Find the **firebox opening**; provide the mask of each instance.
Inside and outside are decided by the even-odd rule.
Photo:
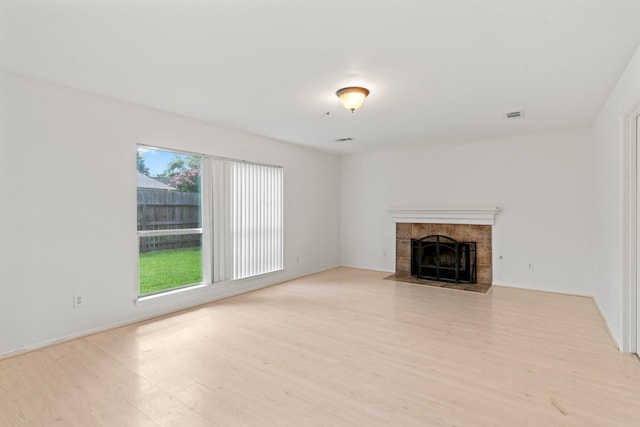
[[[441,235],[430,235],[419,239],[411,239],[411,275],[417,278],[444,282],[465,283],[476,283],[476,242],[459,242],[447,236]]]

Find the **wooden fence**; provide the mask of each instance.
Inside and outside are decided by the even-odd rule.
[[[138,230],[160,230],[190,228],[201,228],[200,211],[200,195],[196,193],[181,192],[176,190],[166,190],[138,188],[137,193],[137,206]],[[179,235],[177,236],[147,236],[139,238],[140,251],[144,252],[200,246],[201,235]]]

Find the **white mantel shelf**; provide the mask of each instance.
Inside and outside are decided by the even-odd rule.
[[[415,209],[388,209],[387,211],[391,216],[394,223],[432,223],[455,224],[495,225],[495,218],[500,209],[498,208],[482,208],[478,209],[472,208],[448,209]]]

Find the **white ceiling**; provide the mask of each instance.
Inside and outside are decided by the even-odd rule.
[[[313,2],[289,0],[0,0],[0,68],[268,137],[340,154],[586,126],[590,125],[640,42],[640,0],[326,0]],[[372,90],[363,107],[353,114],[340,106],[335,90],[348,85],[362,85]],[[524,120],[506,121],[501,114],[518,109],[526,111]],[[333,140],[351,136],[355,141],[338,143]]]

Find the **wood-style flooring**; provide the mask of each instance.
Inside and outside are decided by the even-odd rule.
[[[495,286],[485,294],[459,291],[384,280],[388,273],[340,268],[161,318],[104,332],[0,361],[0,426],[431,426],[464,427],[503,426],[640,427],[640,362],[631,355],[620,353],[611,341],[593,299]]]

